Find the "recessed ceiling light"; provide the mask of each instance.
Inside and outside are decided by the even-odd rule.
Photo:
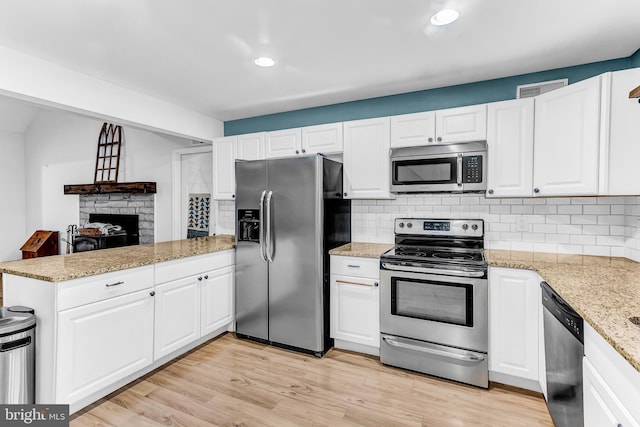
[[[459,12],[453,9],[446,9],[438,12],[432,16],[430,22],[434,25],[438,26],[442,26],[447,25],[457,20],[459,16]]]
[[[256,59],[255,58],[254,62],[257,66],[264,67],[271,67],[275,65],[275,60],[269,57],[260,57]]]

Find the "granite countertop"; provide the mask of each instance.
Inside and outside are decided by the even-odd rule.
[[[173,260],[183,258],[216,252],[235,248],[235,237],[231,235],[220,235],[207,237],[157,243],[153,244],[129,246],[70,254],[29,259],[0,263],[0,273],[4,273],[52,282],[56,282],[74,279]]]
[[[376,243],[354,242],[349,243],[333,249],[328,252],[332,255],[372,258],[379,258],[381,254],[392,248],[395,244]]]
[[[485,253],[489,266],[534,270],[568,303],[636,369],[640,372],[640,328],[628,319],[633,316],[640,316],[640,263],[623,258],[539,253],[493,250],[486,250]]]

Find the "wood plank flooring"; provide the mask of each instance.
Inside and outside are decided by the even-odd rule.
[[[485,390],[384,366],[376,358],[334,349],[320,359],[235,338],[232,334],[226,334],[201,346],[193,351],[119,390],[72,416],[71,427],[96,426],[259,426],[488,426],[554,426],[542,397],[495,385]]]

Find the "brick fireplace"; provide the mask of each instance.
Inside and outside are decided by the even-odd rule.
[[[138,215],[139,221],[139,236],[140,244],[154,243],[154,216],[155,194],[151,193],[110,193],[106,194],[79,194],[79,226],[88,223],[90,214],[115,214]]]

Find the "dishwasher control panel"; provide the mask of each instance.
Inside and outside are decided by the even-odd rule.
[[[580,315],[565,301],[545,282],[541,282],[540,285],[542,289],[542,304],[556,319],[560,321],[563,326],[582,343],[584,343],[584,321]]]

